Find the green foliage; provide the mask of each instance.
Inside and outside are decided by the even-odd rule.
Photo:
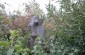
[[[12,55],[14,50],[14,48],[9,48],[8,52],[7,50],[7,55]]]
[[[83,2],[79,0],[78,0],[74,3],[74,1],[73,0],[62,0],[60,1],[60,5],[61,5],[60,11],[58,11],[58,14],[57,12],[55,6],[53,6],[54,5],[49,3],[46,8],[47,8],[48,14],[46,15],[48,19],[47,19],[49,22],[52,22],[53,24],[55,24],[55,30],[54,29],[51,29],[55,31],[50,31],[47,33],[48,35],[45,36],[45,37],[38,37],[36,38],[35,45],[34,45],[33,49],[31,49],[31,50],[29,49],[30,47],[28,47],[28,41],[29,39],[28,38],[29,38],[30,34],[29,30],[28,30],[28,28],[26,28],[26,31],[24,31],[24,33],[22,32],[22,29],[15,29],[15,30],[10,29],[10,34],[11,34],[9,42],[8,40],[2,40],[5,39],[7,33],[4,32],[8,30],[5,30],[5,28],[4,29],[5,31],[3,31],[4,33],[2,34],[2,32],[0,32],[0,55],[19,55],[22,54],[22,55],[83,55],[83,53],[85,52],[85,2],[84,1]],[[34,0],[33,3],[30,3],[30,7],[34,13],[33,14],[39,15],[39,16],[44,16],[42,15],[43,13],[42,10],[39,8],[39,5]],[[0,20],[3,20],[1,18],[3,18],[3,16],[0,16]],[[1,26],[0,26],[0,31],[2,31],[3,28],[1,28]],[[0,23],[0,25],[2,25],[2,26],[6,24],[2,24]],[[5,34],[5,37],[4,37],[4,34]],[[45,17],[43,17],[45,19]],[[38,8],[36,9],[36,8]],[[27,8],[28,9],[28,8]]]
[[[4,16],[0,16],[0,19],[4,18],[2,17]]]
[[[10,42],[4,41],[0,41],[0,46],[9,47],[10,46]]]
[[[11,36],[14,37],[19,36],[19,35],[17,30],[10,30]]]

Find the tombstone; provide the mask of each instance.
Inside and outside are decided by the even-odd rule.
[[[39,24],[37,28],[37,35],[40,37],[44,37],[44,34],[45,30],[43,26],[42,27],[43,20],[39,20]]]
[[[34,16],[33,16],[30,21],[29,25],[31,32],[31,40],[30,41],[32,49],[34,45],[34,43],[36,38],[41,36],[44,37],[44,26],[43,28],[42,23],[39,18],[40,17]]]
[[[33,16],[31,19],[29,24],[31,32],[31,36],[39,35],[44,36],[44,27],[42,25],[42,21],[40,21],[40,20],[37,16]]]

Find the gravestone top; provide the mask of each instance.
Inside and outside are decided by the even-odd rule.
[[[32,37],[33,36],[37,35],[40,36],[44,36],[44,27],[41,25],[39,17],[35,16],[33,16],[33,18],[32,16],[29,24],[31,32]]]

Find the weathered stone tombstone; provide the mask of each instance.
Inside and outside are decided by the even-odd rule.
[[[44,27],[42,25],[42,20],[40,20],[38,16],[32,16],[30,21],[29,25],[31,32],[31,41],[30,39],[31,48],[33,48],[35,40],[37,37],[44,37]]]

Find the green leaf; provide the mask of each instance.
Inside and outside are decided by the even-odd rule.
[[[0,46],[9,47],[10,46],[10,42],[4,41],[0,41]]]
[[[11,36],[13,37],[18,36],[18,31],[16,30],[10,30]]]
[[[0,19],[4,18],[2,17],[4,16],[0,16]]]
[[[19,45],[15,45],[14,47],[16,50],[17,51],[21,51],[22,49],[23,48]]]
[[[74,53],[70,53],[67,55],[74,55]]]
[[[24,48],[23,51],[30,51],[30,49],[26,48]]]
[[[7,50],[7,55],[12,55],[14,50],[14,48],[9,48],[8,52]]]
[[[60,49],[56,52],[62,52]]]

